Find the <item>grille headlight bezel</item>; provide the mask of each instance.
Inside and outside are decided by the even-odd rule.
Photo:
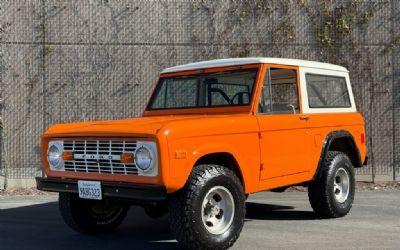
[[[48,145],[47,154],[47,159],[50,169],[50,170],[57,171],[64,171],[64,163],[62,155],[63,153],[63,141],[50,141]]]
[[[142,147],[136,149],[135,156],[135,158],[136,166],[142,170],[145,171],[150,167],[152,160],[150,151],[147,147],[143,146],[140,146]]]
[[[158,155],[156,143],[153,141],[137,141],[137,145],[134,156],[135,158],[135,165],[137,166],[138,172],[139,175],[148,176],[156,176],[158,173]],[[147,157],[147,161],[144,156],[147,154],[146,159]]]

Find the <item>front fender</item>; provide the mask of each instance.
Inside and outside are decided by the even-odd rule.
[[[233,156],[239,166],[245,186],[245,193],[254,192],[258,188],[260,159],[258,137],[256,133],[248,133],[246,134],[216,135],[199,137],[183,138],[169,142],[168,141],[169,153],[169,175],[168,192],[175,192],[184,186],[192,170],[196,163],[200,158],[209,154],[218,153],[227,153]]]

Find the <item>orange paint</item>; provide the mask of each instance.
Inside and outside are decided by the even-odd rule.
[[[266,70],[268,66],[287,68],[296,70],[298,84],[300,84],[299,68],[294,66],[258,64],[250,64],[238,66],[220,67],[162,74],[161,77],[178,76],[203,72],[215,72],[248,68],[258,68],[259,72],[256,81],[250,105],[237,107],[224,107],[185,109],[151,110],[144,111],[143,117],[116,121],[101,121],[54,125],[45,132],[42,138],[42,157],[44,170],[48,177],[68,179],[98,180],[155,185],[164,185],[169,193],[177,191],[184,186],[192,169],[200,158],[206,155],[216,153],[224,153],[232,156],[239,167],[246,193],[250,193],[310,181],[313,177],[319,161],[323,145],[323,141],[331,131],[340,130],[345,130],[352,134],[356,141],[362,163],[366,157],[365,134],[363,118],[358,112],[351,113],[307,114],[307,119],[303,119],[302,114],[300,87],[298,87],[300,114],[257,114],[258,102]],[[87,139],[106,139],[155,141],[158,149],[158,175],[154,177],[129,175],[86,173],[73,172],[51,171],[47,161],[47,147],[49,140],[67,140],[72,138]],[[133,155],[124,155],[120,156],[122,162],[133,162]],[[356,131],[361,131],[361,136],[356,136]],[[70,157],[70,155],[65,152],[65,157]]]

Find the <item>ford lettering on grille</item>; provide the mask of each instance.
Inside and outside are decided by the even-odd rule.
[[[95,154],[74,154],[74,159],[81,159],[98,160],[120,160],[120,155],[113,155]]]

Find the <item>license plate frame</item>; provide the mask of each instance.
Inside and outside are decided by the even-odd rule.
[[[78,183],[78,190],[79,198],[85,199],[96,200],[102,200],[102,193],[101,182],[99,181],[91,181],[79,180]]]

